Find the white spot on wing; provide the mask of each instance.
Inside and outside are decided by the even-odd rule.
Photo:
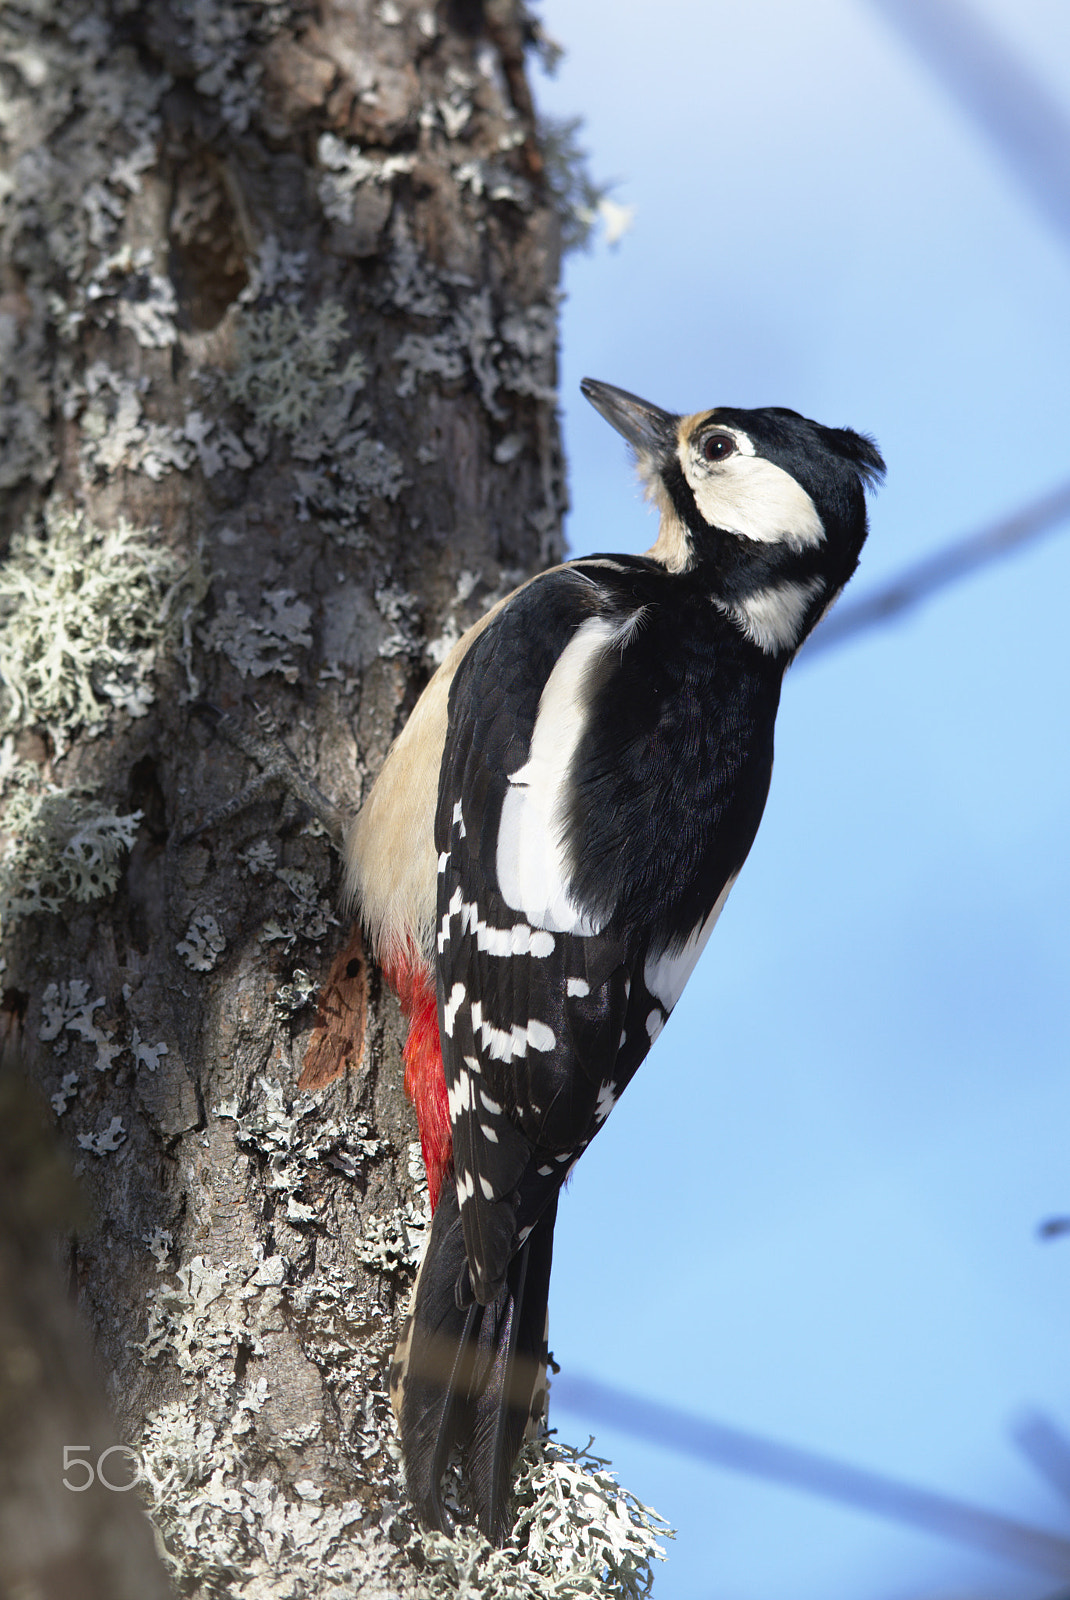
[[[452,1037],[456,1017],[459,1007],[465,1001],[466,992],[463,984],[455,983],[452,988],[450,996],[443,1009],[443,1023],[446,1034]]]
[[[552,1029],[537,1019],[531,1019],[526,1026],[515,1025],[509,1030],[498,1028],[483,1018],[480,1002],[473,1002],[471,1010],[473,1031],[478,1033],[484,1047],[491,1058],[505,1062],[526,1057],[529,1048],[541,1053],[554,1049],[556,1039]]]
[[[554,1033],[550,1027],[538,1020],[533,1019],[528,1022],[527,1035],[532,1049],[540,1053],[547,1053],[554,1048],[556,1041]]]
[[[584,997],[588,996],[590,992],[589,985],[586,980],[578,978],[568,978],[566,987],[568,997]]]
[[[594,1114],[596,1119],[601,1123],[606,1119],[616,1104],[617,1096],[615,1083],[610,1082],[601,1084]]]
[[[660,1004],[666,1014],[671,1012],[684,988],[721,912],[736,879],[737,873],[727,881],[705,921],[695,929],[681,949],[667,951],[655,958],[648,958],[644,971],[644,980],[648,991]]]
[[[495,1198],[493,1188],[486,1178],[481,1175],[479,1179],[480,1187],[484,1197],[487,1201],[491,1201]]]
[[[659,1007],[655,1007],[648,1015],[646,1021],[646,1029],[652,1045],[655,1042],[666,1021],[665,1013]]]
[[[463,1068],[454,1083],[447,1087],[447,1096],[449,1115],[452,1124],[469,1105],[474,1103],[474,1094],[469,1074]]]

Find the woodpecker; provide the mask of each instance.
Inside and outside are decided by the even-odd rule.
[[[450,1532],[441,1479],[455,1447],[481,1531],[498,1545],[508,1536],[511,1474],[527,1426],[539,1410],[553,1231],[560,1189],[668,1020],[756,837],[771,777],[774,725],[785,667],[856,568],[867,530],[865,490],[880,481],[885,465],[872,439],[777,408],[672,414],[609,384],[584,379],[582,393],[627,441],[661,524],[646,555],[590,555],[547,570],[500,601],[459,640],[430,682],[393,747],[347,842],[347,877],[383,971],[409,1017],[404,1086],[416,1109],[434,1219],[391,1376],[409,1492],[424,1523]]]

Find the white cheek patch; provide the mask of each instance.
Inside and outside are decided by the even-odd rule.
[[[722,462],[707,464],[681,446],[680,455],[682,468],[703,519],[710,525],[761,543],[785,544],[797,550],[821,544],[825,537],[825,527],[810,496],[788,472],[754,453],[750,439],[734,430],[726,429],[737,440],[738,451]]]
[[[679,998],[706,944],[738,875],[737,873],[727,881],[705,921],[697,928],[679,951],[668,951],[647,960],[644,971],[644,980],[648,992],[659,1001],[666,1015],[671,1012]]]
[[[824,588],[823,580],[816,578],[805,582],[785,582],[762,589],[722,607],[739,623],[745,634],[767,654],[793,649],[800,637],[807,612],[813,600]]]

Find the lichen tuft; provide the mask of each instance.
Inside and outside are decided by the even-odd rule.
[[[57,753],[62,753],[77,729],[89,736],[99,733],[114,711],[142,717],[156,697],[152,674],[159,650],[180,630],[184,612],[195,603],[197,584],[192,570],[165,546],[120,518],[113,527],[99,528],[75,511],[52,503],[46,508],[42,530],[28,522],[12,541],[10,555],[0,566],[0,726],[47,727]]]

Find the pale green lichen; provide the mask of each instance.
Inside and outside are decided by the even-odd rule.
[[[171,10],[172,21],[180,28],[183,51],[193,65],[196,92],[217,102],[221,116],[233,134],[243,133],[260,108],[259,84],[264,70],[259,58],[266,43],[285,25],[293,10],[289,0],[174,0]]]
[[[314,1095],[302,1095],[288,1102],[280,1084],[264,1077],[256,1078],[257,1102],[243,1115],[234,1103],[217,1104],[213,1115],[235,1121],[234,1139],[244,1149],[254,1151],[267,1162],[269,1188],[300,1210],[306,1204],[300,1195],[310,1174],[323,1162],[353,1178],[358,1175],[368,1162],[382,1157],[387,1146],[375,1136],[363,1116],[348,1117],[344,1124],[332,1119],[323,1119]],[[302,1214],[298,1220],[311,1220]]]
[[[107,1128],[101,1132],[89,1134],[81,1134],[77,1136],[77,1144],[84,1150],[96,1156],[105,1156],[120,1148],[126,1141],[128,1136],[121,1118],[117,1116],[112,1118]]]
[[[359,1499],[324,1505],[322,1489],[310,1479],[299,1479],[290,1498],[277,1482],[253,1475],[244,1453],[254,1444],[259,1413],[271,1396],[263,1378],[236,1385],[233,1398],[217,1395],[206,1416],[182,1401],[159,1409],[140,1443],[141,1488],[178,1592],[214,1600],[297,1600],[309,1594],[308,1575],[314,1572],[317,1600],[416,1600],[417,1590],[392,1580],[393,1550],[367,1528],[367,1506]],[[197,1340],[197,1330],[183,1330],[179,1348]],[[297,1447],[315,1438],[297,1439],[293,1429],[285,1442]],[[198,1328],[211,1334],[211,1317],[206,1314]]]
[[[156,1411],[138,1445],[143,1490],[179,1593],[220,1600],[300,1600],[310,1570],[316,1573],[316,1594],[330,1600],[561,1600],[591,1596],[636,1600],[648,1595],[660,1540],[668,1531],[660,1517],[622,1490],[600,1460],[545,1439],[525,1449],[519,1462],[514,1504],[515,1526],[506,1549],[497,1552],[462,1524],[454,1540],[418,1529],[400,1481],[400,1452],[382,1379],[391,1337],[378,1300],[332,1265],[320,1264],[311,1278],[291,1285],[292,1265],[282,1254],[214,1262],[200,1255],[169,1272],[172,1237],[158,1233],[145,1239],[162,1280],[149,1294],[148,1324],[141,1349],[148,1360],[162,1358],[180,1373],[190,1397]],[[282,1219],[313,1208],[294,1199],[310,1168],[327,1164],[353,1173],[384,1150],[361,1119],[326,1120],[312,1095],[289,1100],[278,1082],[258,1077],[253,1108],[241,1114],[235,1101],[213,1107],[213,1116],[232,1119],[236,1142],[266,1166]],[[282,1316],[347,1420],[336,1443],[360,1478],[361,1497],[339,1500],[321,1477],[321,1426],[317,1419],[277,1435],[260,1417],[274,1396],[254,1365],[269,1332],[274,1339]],[[281,1443],[298,1454],[291,1487],[264,1476],[263,1459]],[[424,1191],[417,1143],[409,1149],[409,1177]],[[238,1351],[254,1358],[241,1378],[234,1376]],[[314,1451],[304,1472],[299,1454]],[[401,1262],[374,1263],[395,1272]]]
[[[172,1233],[168,1230],[156,1227],[143,1240],[150,1254],[155,1259],[157,1274],[169,1270],[171,1253],[174,1247],[174,1241]]]
[[[423,378],[432,377],[445,385],[453,385],[470,376],[488,413],[499,420],[507,414],[498,397],[500,391],[533,397],[548,403],[555,402],[554,369],[557,333],[555,304],[538,304],[495,319],[489,290],[484,289],[463,301],[447,318],[440,318],[434,333],[406,333],[393,353],[402,370],[395,392],[404,399],[423,387]]]
[[[120,249],[99,259],[86,279],[73,287],[67,301],[54,300],[53,311],[57,330],[65,339],[74,340],[80,336],[86,323],[103,328],[113,321],[128,329],[143,348],[169,348],[176,340],[175,316],[178,308],[176,293],[172,281],[153,270],[154,256],[151,249],[135,250],[124,244]],[[154,164],[156,154],[150,149],[147,165]],[[122,216],[122,207],[115,207],[115,218]]]
[[[112,475],[120,466],[130,471],[142,471],[155,482],[171,470],[187,470],[199,453],[195,439],[176,429],[151,421],[145,417],[142,402],[143,387],[110,368],[102,361],[96,361],[86,370],[84,388],[86,403],[81,415],[81,449],[83,460],[91,474]]]
[[[183,427],[180,431],[181,437],[192,445],[205,478],[210,478],[227,468],[247,469],[253,465],[253,458],[236,434],[218,419],[207,418],[196,408],[188,410]]]
[[[58,1091],[50,1097],[50,1102],[57,1117],[63,1116],[72,1100],[76,1097],[80,1081],[77,1074],[73,1072],[69,1072],[64,1075]]]
[[[275,844],[266,837],[254,841],[244,850],[238,852],[238,857],[255,877],[273,872],[276,865],[277,851]]]
[[[87,981],[74,979],[48,983],[42,998],[42,1017],[37,1034],[42,1041],[52,1043],[55,1055],[64,1054],[70,1042],[59,1038],[64,1029],[75,1032],[86,1038],[94,1038],[99,1030],[93,1014],[106,1004],[104,996],[89,1001],[90,987]]]
[[[297,302],[307,274],[307,251],[284,251],[275,234],[267,234],[258,250],[249,262],[249,281],[239,295],[238,303],[243,306],[257,306],[261,301],[275,300],[288,303]]]
[[[398,1209],[383,1217],[368,1215],[362,1219],[358,1253],[363,1264],[383,1274],[414,1274],[423,1253],[431,1220],[429,1208],[423,1201],[405,1200]]]
[[[396,584],[387,584],[374,591],[377,610],[389,626],[389,631],[378,643],[377,654],[384,659],[394,659],[405,656],[416,657],[420,654],[422,643],[419,601],[413,593],[400,589]]]
[[[191,920],[184,938],[176,944],[176,951],[192,971],[206,972],[213,970],[218,964],[226,948],[226,939],[216,918],[208,911],[198,911]]]
[[[170,1054],[167,1042],[159,1042],[153,1045],[142,1039],[138,1028],[135,1024],[132,1031],[130,1046],[137,1067],[143,1067],[153,1074],[157,1071],[161,1057]]]
[[[308,1573],[315,1572],[317,1595],[325,1600],[415,1600],[420,1591],[415,1573],[401,1578],[396,1546],[383,1539],[366,1497],[337,1501],[314,1473],[323,1451],[319,1420],[276,1432],[277,1421],[262,1432],[261,1413],[274,1396],[253,1363],[243,1377],[235,1376],[235,1358],[263,1355],[265,1334],[276,1340],[281,1319],[299,1331],[305,1356],[315,1362],[333,1393],[350,1395],[356,1404],[340,1448],[377,1481],[390,1474],[388,1404],[376,1381],[386,1351],[368,1348],[367,1327],[379,1315],[352,1281],[328,1267],[319,1267],[313,1281],[286,1288],[292,1265],[280,1254],[217,1263],[199,1255],[170,1272],[171,1236],[158,1233],[145,1240],[163,1280],[149,1292],[148,1324],[141,1348],[148,1361],[162,1358],[181,1374],[190,1396],[157,1410],[138,1445],[143,1491],[178,1592],[210,1600],[297,1600],[308,1593]],[[310,1129],[305,1116],[288,1111],[277,1085],[263,1084],[259,1109],[239,1123],[243,1144],[275,1156],[293,1147],[296,1161]],[[305,1471],[297,1464],[290,1489],[264,1474],[265,1454],[276,1455],[280,1444],[297,1453],[315,1451]],[[309,1099],[304,1110],[314,1120],[316,1108]]]
[[[405,483],[401,460],[393,450],[367,432],[372,410],[358,401],[366,379],[366,364],[360,352],[341,353],[348,338],[346,310],[340,301],[327,300],[309,320],[289,301],[243,308],[236,322],[237,365],[225,382],[230,398],[244,407],[252,419],[242,438],[255,457],[266,458],[274,434],[286,437],[294,467],[294,500],[299,521],[315,519],[334,537],[353,543],[362,513],[376,500],[396,501]]]
[[[294,646],[306,648],[313,642],[310,630],[311,608],[291,590],[279,589],[262,594],[259,614],[252,618],[243,610],[235,593],[227,590],[224,606],[198,633],[205,648],[224,654],[242,676],[262,677],[277,671],[289,682],[297,681],[298,667],[292,653]]]
[[[358,145],[345,142],[332,133],[322,133],[318,142],[317,153],[319,164],[324,170],[318,181],[318,193],[324,213],[331,220],[347,224],[353,221],[358,188],[369,183],[387,187],[396,177],[410,174],[417,162],[413,154],[384,156],[364,154]]]
[[[302,869],[271,867],[272,875],[288,889],[293,898],[280,918],[268,918],[263,924],[258,935],[260,944],[279,944],[287,954],[300,938],[314,943],[324,938],[331,927],[340,926],[329,901],[321,893],[312,874]]]
[[[7,797],[0,814],[0,923],[9,926],[29,915],[41,912],[57,913],[71,902],[83,904],[110,894],[117,885],[127,853],[134,843],[141,812],[118,814],[83,789],[42,785],[32,764],[17,762],[6,768],[0,790]]]
[[[28,522],[13,539],[8,559],[0,565],[0,721],[10,726],[44,725],[61,753],[76,730],[96,735],[115,711],[141,717],[156,698],[153,671],[160,649],[181,630],[184,615],[200,598],[198,573],[162,544],[120,518],[113,527],[99,528],[75,511],[52,503],[46,510],[41,532]]]
[[[338,365],[338,348],[346,340],[346,311],[341,302],[326,300],[308,322],[296,305],[278,304],[243,312],[237,323],[237,365],[226,381],[229,396],[244,405],[261,424],[295,434],[342,393],[354,393],[365,385],[366,365],[360,354],[352,353],[343,365]]]
[[[13,67],[0,90],[0,127],[10,154],[6,192],[0,195],[0,247],[27,279],[73,292],[70,308],[57,292],[54,309],[58,320],[84,301],[74,286],[90,279],[89,264],[112,251],[131,194],[140,189],[143,173],[158,163],[159,101],[171,82],[165,74],[151,75],[142,69],[131,47],[121,42],[102,14],[58,0],[50,6],[7,6],[0,10],[0,53]]]
[[[51,405],[49,392],[47,345],[43,315],[39,304],[35,313],[23,323],[11,310],[0,310],[0,491],[7,490],[27,479],[41,488],[48,483],[55,469],[56,459],[48,423]]]
[[[285,1020],[294,1017],[315,999],[319,986],[317,981],[308,971],[298,967],[293,974],[292,980],[279,986],[273,998],[273,1004],[276,1015]]]
[[[95,1047],[96,1054],[92,1064],[96,1071],[102,1073],[110,1069],[119,1055],[129,1049],[137,1065],[156,1072],[161,1057],[169,1054],[169,1046],[162,1041],[152,1045],[142,1040],[138,1026],[134,1023],[129,1040],[119,1036],[117,1020],[104,1017],[98,1020],[94,1014],[107,1004],[103,996],[89,1000],[90,986],[86,980],[71,979],[48,984],[42,996],[42,1016],[38,1031],[41,1040],[52,1044],[53,1055],[60,1056],[66,1054],[72,1042],[62,1037],[63,1033],[73,1033]]]
[[[72,1048],[72,1034],[94,1047],[95,1055],[89,1064],[99,1073],[107,1072],[125,1051],[133,1055],[135,1067],[155,1072],[161,1058],[170,1053],[166,1042],[150,1044],[142,1039],[135,1023],[129,1038],[123,1037],[115,1020],[96,1016],[107,1003],[102,995],[91,1000],[89,983],[81,978],[48,983],[42,998],[38,1038],[44,1043],[51,1044],[53,1057],[64,1057]],[[104,1156],[118,1149],[126,1140],[127,1133],[120,1117],[114,1117],[103,1131],[77,1133],[77,1144],[91,1155]],[[49,1097],[56,1118],[63,1117],[78,1096],[82,1079],[73,1068],[63,1074],[57,1091]]]
[[[547,1438],[527,1445],[520,1458],[514,1492],[515,1522],[505,1547],[495,1550],[471,1528],[458,1527],[453,1538],[423,1530],[413,1535],[406,1552],[423,1567],[425,1592],[430,1600],[451,1600],[464,1594],[482,1600],[571,1600],[575,1597],[596,1596],[611,1600],[641,1600],[652,1592],[654,1561],[666,1559],[660,1541],[673,1533],[662,1517],[620,1487],[605,1461]]]

